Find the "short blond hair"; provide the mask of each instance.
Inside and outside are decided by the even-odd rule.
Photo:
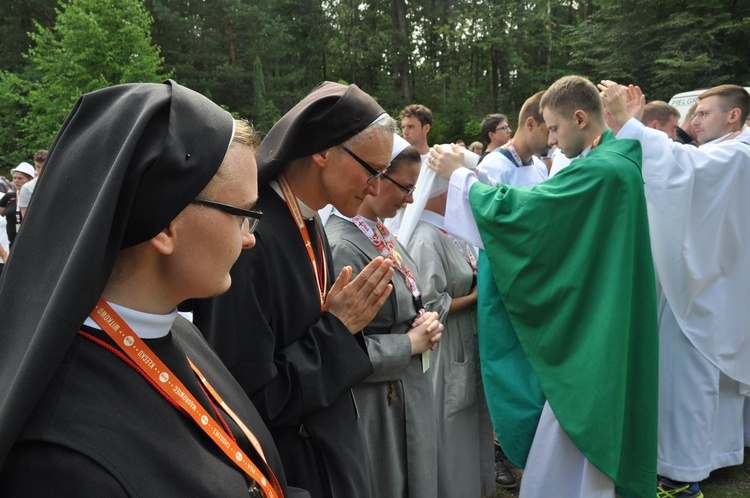
[[[589,80],[580,76],[572,75],[560,78],[549,87],[541,98],[540,107],[542,111],[547,108],[565,118],[571,117],[577,110],[581,110],[591,117],[604,124],[604,107],[598,90]]]
[[[235,181],[238,176],[239,170],[239,165],[232,162],[223,161],[211,180],[199,195],[201,197],[211,197],[225,184]],[[252,150],[249,152],[254,154],[258,147],[260,142],[259,136],[253,127],[248,121],[241,119],[235,119],[235,125],[233,138],[229,146],[231,148],[237,146],[245,146]]]
[[[651,121],[656,120],[661,125],[665,125],[673,117],[680,117],[679,111],[676,108],[664,101],[655,100],[646,104],[644,110],[641,120],[643,124],[648,125]]]

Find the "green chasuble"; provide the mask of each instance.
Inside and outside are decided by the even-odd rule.
[[[532,188],[492,187],[478,182],[471,186],[469,200],[482,238],[494,283],[502,299],[490,304],[482,292],[491,286],[485,281],[480,289],[480,330],[491,330],[480,337],[480,356],[493,420],[503,447],[514,462],[525,463],[545,397],[567,435],[590,462],[615,481],[618,493],[625,497],[654,496],[656,485],[658,341],[655,283],[642,176],[640,142],[616,139],[608,129],[599,145],[552,178]]]

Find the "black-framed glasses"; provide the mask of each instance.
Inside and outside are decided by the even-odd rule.
[[[262,212],[255,210],[249,210],[214,201],[202,199],[196,199],[192,201],[195,205],[196,204],[217,209],[228,214],[241,217],[240,229],[246,229],[247,233],[252,234],[257,228],[262,217]],[[247,221],[247,227],[245,227]]]
[[[372,176],[368,178],[367,183],[369,184],[385,175],[385,170],[381,171],[377,170],[371,166],[366,162],[345,146],[339,146],[347,153],[356,161],[369,172]]]
[[[404,191],[405,193],[404,197],[408,197],[414,193],[416,187],[415,186],[411,187],[407,187],[397,181],[387,174],[383,173],[382,177],[388,180]]]

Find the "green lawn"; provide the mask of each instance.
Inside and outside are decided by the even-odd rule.
[[[739,466],[723,468],[713,472],[709,478],[701,483],[701,488],[704,494],[705,498],[746,498],[750,497],[750,451],[747,447],[745,450],[745,463]],[[505,490],[499,487],[495,491],[489,498],[513,498],[518,497],[518,490]],[[518,469],[513,468],[514,475],[520,479],[522,471]]]

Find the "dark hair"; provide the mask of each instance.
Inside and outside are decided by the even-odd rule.
[[[400,112],[399,116],[400,118],[409,117],[416,117],[420,122],[423,127],[428,124],[431,125],[433,124],[433,116],[431,110],[425,106],[420,104],[412,104],[407,106]]]
[[[396,173],[402,164],[406,163],[410,163],[414,162],[421,163],[421,156],[419,152],[416,148],[412,146],[408,146],[402,151],[392,160],[387,169],[387,173],[391,174]]]
[[[47,150],[40,150],[36,151],[32,159],[36,162],[45,162],[47,158],[48,152]]]
[[[507,117],[502,114],[496,113],[487,115],[482,121],[480,126],[481,130],[482,140],[487,144],[490,142],[489,133],[495,131],[497,125],[504,121],[508,122],[507,121]]]
[[[703,93],[698,98],[699,101],[712,96],[717,96],[721,98],[723,105],[727,106],[727,111],[738,107],[741,113],[741,117],[740,121],[743,125],[747,120],[750,113],[750,95],[743,87],[736,85],[730,85],[726,84],[711,88]]]

